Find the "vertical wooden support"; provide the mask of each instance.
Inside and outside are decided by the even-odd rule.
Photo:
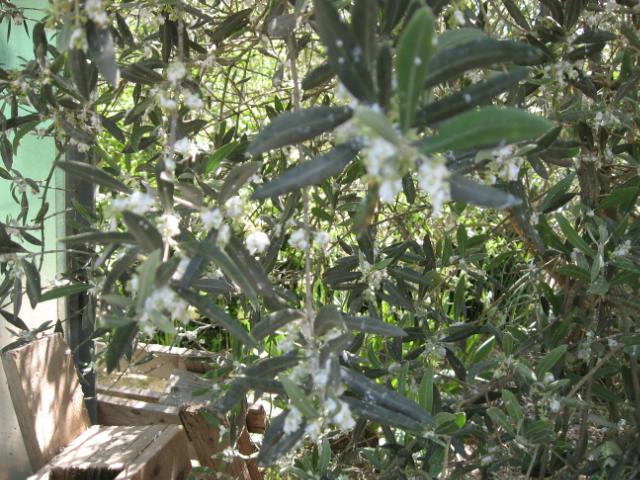
[[[181,408],[180,417],[186,433],[196,452],[199,461],[202,466],[210,468],[214,472],[220,473],[220,479],[230,475],[239,480],[252,480],[244,460],[234,456],[230,464],[224,462],[223,452],[229,445],[228,441],[221,437],[220,430],[209,422],[207,418],[210,414],[206,406],[200,405],[192,405]]]
[[[2,360],[12,400],[33,471],[38,470],[62,449],[91,425],[85,408],[81,389],[72,358],[61,334],[53,334],[25,344],[11,344],[2,351]]]

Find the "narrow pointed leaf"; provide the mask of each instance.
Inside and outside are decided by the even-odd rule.
[[[349,26],[342,22],[338,13],[332,3],[328,0],[313,0],[318,35],[327,49],[329,63],[347,89],[357,98],[365,103],[372,103],[376,100],[372,77],[366,63],[365,54],[354,33]]]
[[[284,113],[275,118],[269,125],[265,127],[251,143],[246,152],[251,155],[257,155],[276,148],[300,143],[332,129],[348,120],[353,113],[349,107],[326,107],[313,107],[308,109]]]
[[[501,108],[490,106],[461,114],[444,123],[435,135],[418,143],[418,147],[423,153],[428,154],[450,150],[461,151],[475,148],[488,147],[536,139],[541,136],[553,127],[553,123],[545,119],[514,108]]]
[[[376,318],[364,316],[344,316],[343,319],[348,329],[376,335],[395,337],[405,337],[407,334],[402,328],[382,321],[382,320]]]
[[[252,347],[256,346],[256,342],[238,320],[234,319],[207,297],[202,296],[191,290],[180,290],[178,293],[188,302],[199,310],[205,316],[222,327],[248,347]]]
[[[513,195],[489,186],[478,184],[460,175],[453,174],[449,179],[452,200],[480,206],[500,209],[509,208],[520,204],[521,200]]]
[[[256,190],[254,197],[258,199],[262,199],[274,196],[278,196],[308,185],[316,185],[328,178],[337,175],[354,159],[360,149],[352,144],[338,145],[325,154],[320,155],[309,161],[291,168],[275,179],[266,183]]]
[[[413,14],[409,22],[404,29],[399,41],[396,66],[400,114],[400,127],[404,132],[411,127],[420,98],[424,89],[424,83],[428,72],[429,64],[434,48],[433,40],[434,28],[434,19],[430,8],[424,7]]]
[[[522,80],[527,77],[529,72],[526,68],[518,68],[504,74],[500,74],[481,82],[476,83],[460,91],[431,104],[425,106],[417,113],[415,123],[417,125],[432,125],[450,118],[461,113],[488,102],[496,96],[508,90],[516,85]]]
[[[425,85],[427,87],[431,87],[443,82],[454,79],[466,71],[477,68],[486,68],[494,64],[511,63],[518,65],[535,65],[541,63],[543,58],[540,50],[530,44],[508,41],[500,41],[488,38],[484,38],[438,51],[432,58]]]
[[[131,189],[108,173],[93,165],[86,163],[74,161],[60,161],[56,165],[70,174],[93,183],[103,186],[107,188],[129,194],[131,193]]]
[[[155,227],[146,218],[128,211],[122,213],[124,221],[129,231],[137,241],[141,248],[149,252],[162,248],[163,244],[163,240],[161,235]]]

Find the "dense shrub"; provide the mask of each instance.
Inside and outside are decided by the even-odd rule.
[[[20,70],[0,71],[5,111],[0,149],[5,167],[0,174],[23,208],[19,218],[7,218],[0,228],[3,316],[22,335],[28,334],[19,317],[23,284],[31,303],[88,290],[96,305],[96,332],[110,342],[104,361],[111,370],[137,337],[219,351],[229,358],[225,368],[211,372],[211,395],[220,413],[242,410],[245,394],[263,395],[279,409],[264,438],[258,458],[275,472],[299,478],[390,478],[545,477],[635,478],[638,472],[640,393],[638,314],[639,243],[638,196],[640,192],[637,97],[640,11],[635,1],[552,0],[450,3],[442,0],[266,1],[73,2],[53,0],[43,21],[31,20],[31,12],[3,3],[4,22],[23,23],[33,39],[34,57]],[[68,274],[69,285],[41,290],[37,265],[41,254],[25,251],[21,242],[39,243],[29,232],[41,227],[51,190],[12,169],[12,157],[24,134],[53,136],[60,154],[53,166],[96,188],[96,211],[75,205],[87,224],[65,242],[96,254]],[[40,190],[41,204],[29,204],[24,190]]]

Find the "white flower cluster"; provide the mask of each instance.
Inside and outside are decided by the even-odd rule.
[[[260,231],[253,231],[246,236],[245,240],[245,244],[249,253],[254,254],[258,253],[258,254],[262,253],[269,247],[270,243],[270,239],[264,232]]]
[[[433,209],[433,215],[439,215],[445,202],[449,201],[451,198],[449,182],[448,181],[450,173],[445,164],[443,159],[435,158],[428,162],[423,162],[419,169],[418,176],[418,186],[429,195]]]
[[[492,153],[496,169],[497,177],[503,180],[510,181],[514,181],[518,179],[520,170],[524,162],[524,159],[515,155],[515,147],[511,145],[500,147],[493,150]],[[496,178],[491,179],[495,182]]]
[[[309,236],[307,230],[304,228],[299,228],[293,231],[289,239],[289,245],[300,250],[304,250],[309,247]],[[328,232],[322,231],[313,232],[313,244],[322,250],[326,250],[327,247],[330,241],[330,236]]]
[[[180,219],[177,215],[173,214],[166,213],[157,219],[157,225],[163,238],[171,238],[176,236],[180,233],[180,229],[179,225]]]
[[[614,257],[622,257],[627,256],[630,252],[631,247],[631,243],[629,239],[618,245],[616,247],[612,252],[611,255]]]
[[[113,212],[129,211],[136,214],[141,215],[149,211],[153,206],[155,202],[155,197],[148,192],[134,191],[130,196],[113,199],[110,206],[110,210]]]
[[[108,17],[102,5],[102,0],[87,0],[85,3],[85,10],[89,19],[91,19],[96,25],[100,26],[104,26],[108,21]]]
[[[167,320],[167,316],[173,321],[177,321],[184,324],[188,323],[190,319],[188,303],[182,299],[169,287],[164,286],[154,290],[145,300],[143,312],[140,314],[139,323],[140,328],[146,335],[152,335],[158,329],[165,330],[170,329],[171,324]]]
[[[176,84],[180,82],[187,74],[187,70],[185,66],[182,62],[176,61],[170,64],[167,69],[167,78],[171,83]]]
[[[348,404],[339,398],[342,388],[327,393],[330,369],[330,360],[323,367],[313,368],[313,362],[306,360],[298,364],[293,370],[290,376],[291,381],[301,382],[310,376],[313,380],[314,392],[318,393],[320,398],[324,398],[320,410],[320,415],[315,418],[308,418],[305,428],[305,432],[312,441],[317,441],[320,433],[325,425],[332,425],[341,430],[351,429],[356,425]],[[295,406],[291,406],[289,412],[285,418],[284,427],[285,433],[293,433],[301,427],[303,420],[302,414]]]

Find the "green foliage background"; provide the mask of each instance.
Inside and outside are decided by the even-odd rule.
[[[35,58],[19,70],[0,70],[1,96],[12,115],[2,118],[0,175],[23,212],[0,225],[1,314],[18,335],[33,335],[19,318],[23,290],[32,304],[89,290],[96,305],[96,333],[108,341],[105,363],[112,370],[137,338],[190,346],[223,353],[226,365],[209,373],[216,413],[240,412],[246,394],[262,395],[282,412],[272,418],[258,457],[274,474],[296,478],[545,478],[636,478],[639,467],[640,392],[638,311],[640,158],[637,100],[640,13],[636,1],[569,0],[468,2],[384,0],[106,2],[53,0],[44,22],[30,21],[29,12],[3,2],[3,21],[24,25],[33,40]],[[27,227],[39,227],[47,213],[48,186],[22,177],[11,165],[22,136],[36,134],[54,136],[59,154],[54,166],[95,187],[98,205],[94,212],[76,203],[78,232],[66,240],[70,248],[88,248],[93,255],[68,274],[70,285],[51,288],[39,284],[39,254],[28,253],[20,243],[40,244]],[[270,239],[253,254],[249,237],[257,230]],[[379,147],[389,150],[380,173],[373,167]],[[41,192],[42,204],[28,204],[25,187]],[[170,292],[157,309],[148,308],[154,292]],[[204,214],[218,208],[225,219],[212,226]],[[234,216],[229,201],[239,195],[243,212]],[[194,314],[169,315],[186,304]],[[136,191],[153,200],[144,210]]]

